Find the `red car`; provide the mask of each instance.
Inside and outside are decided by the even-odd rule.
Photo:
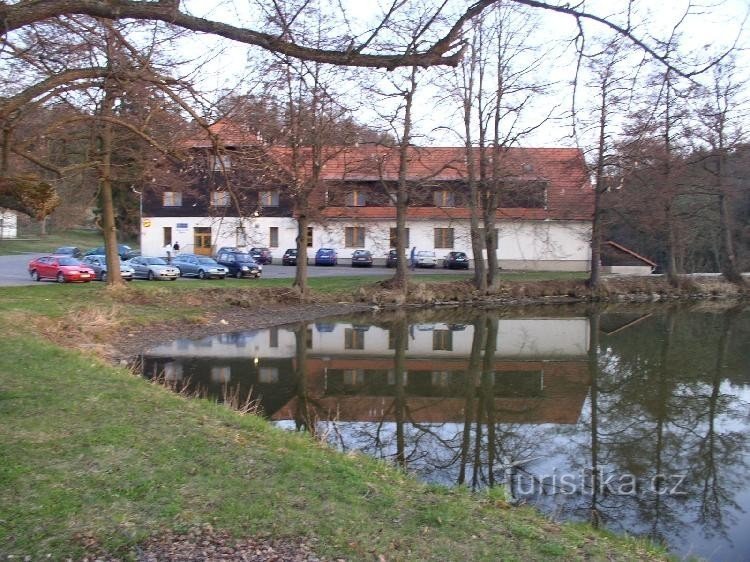
[[[96,278],[94,270],[80,262],[79,260],[69,256],[59,255],[50,255],[38,258],[29,262],[28,269],[31,278],[36,281],[40,281],[43,279],[53,279],[60,283],[69,282],[88,282]]]

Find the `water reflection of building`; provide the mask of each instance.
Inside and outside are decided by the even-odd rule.
[[[586,318],[533,318],[529,319],[500,319],[490,373],[468,373],[476,327],[471,324],[430,323],[409,325],[403,372],[397,373],[394,366],[395,338],[392,328],[357,322],[315,323],[297,329],[305,331],[297,338],[293,327],[228,334],[196,341],[180,340],[153,348],[144,357],[144,372],[149,376],[162,374],[165,378],[203,389],[213,396],[220,396],[227,385],[238,386],[242,396],[252,391],[260,400],[265,414],[275,421],[296,419],[302,399],[306,408],[313,408],[318,419],[336,418],[341,421],[393,421],[398,397],[411,422],[465,422],[466,393],[490,393],[495,422],[544,423],[576,423],[588,390],[588,322]],[[305,343],[305,353],[297,353],[296,340]],[[304,376],[304,393],[300,392],[300,376]],[[296,362],[303,357],[302,369]]]

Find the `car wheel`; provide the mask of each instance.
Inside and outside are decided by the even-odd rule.
[[[63,273],[61,272],[57,274],[56,281],[59,283],[65,283],[65,279]]]
[[[153,281],[155,278],[153,271],[150,271],[149,269],[148,276],[148,280]]]
[[[100,281],[105,282],[107,281],[107,276],[106,272],[101,272],[100,277]]]
[[[37,271],[36,270],[32,270],[30,274],[31,275],[31,279],[36,282],[41,281],[41,279]]]
[[[173,277],[169,280],[174,281],[178,280],[177,279],[177,277]]]
[[[243,275],[241,270],[238,270],[235,275],[237,279],[242,279]]]
[[[199,270],[198,274],[198,278],[202,280],[206,278],[206,274],[205,274],[204,270]]]

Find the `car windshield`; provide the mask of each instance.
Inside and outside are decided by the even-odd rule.
[[[254,263],[254,259],[250,255],[246,254],[236,254],[235,257],[237,262],[250,262]]]
[[[357,255],[366,255],[368,252],[365,250],[355,250],[354,254]]]
[[[297,254],[297,250],[295,249],[290,249],[285,252],[288,255],[295,255]]]
[[[74,258],[70,257],[63,257],[59,258],[59,264],[62,265],[67,266],[71,266],[82,265],[80,261]]]
[[[206,257],[202,258],[198,258],[199,263],[207,265],[211,265],[215,266],[219,264],[214,260],[210,258],[204,258]]]
[[[165,261],[163,259],[155,257],[151,257],[153,258],[145,258],[144,260],[146,264],[151,265],[167,265]]]
[[[328,255],[334,252],[332,251],[334,250],[326,249],[320,249],[319,252],[320,255]]]

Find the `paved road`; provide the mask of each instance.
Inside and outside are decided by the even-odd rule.
[[[8,286],[31,285],[35,283],[28,276],[27,265],[32,258],[45,254],[22,254],[14,255],[0,256],[0,286]],[[369,268],[355,267],[341,265],[332,267],[308,266],[308,277],[315,277],[364,275],[392,276],[394,270],[379,266],[374,266]],[[263,278],[292,278],[295,273],[295,267],[276,265],[265,265],[263,273]],[[441,268],[433,269],[418,269],[414,271],[418,275],[429,275],[442,274],[448,271]],[[193,279],[184,279],[185,282],[193,282]]]
[[[35,283],[30,278],[27,268],[28,262],[35,257],[40,256],[45,254],[18,254],[12,255],[0,256],[0,286],[27,285]]]

